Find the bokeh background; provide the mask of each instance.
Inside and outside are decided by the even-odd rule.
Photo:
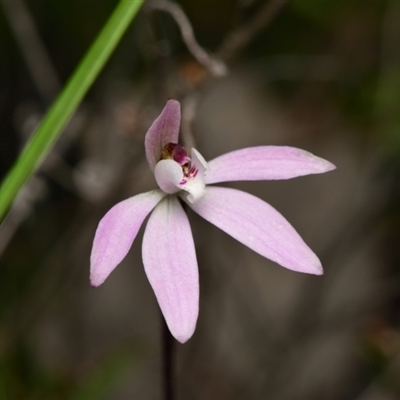
[[[128,256],[99,289],[90,288],[88,279],[91,244],[98,221],[115,202],[156,187],[144,156],[143,137],[169,97],[181,100],[184,114],[182,133],[188,145],[192,141],[207,159],[238,148],[256,145],[287,145],[303,148],[335,163],[337,171],[285,181],[226,184],[256,194],[279,210],[293,225],[321,259],[326,274],[319,278],[286,270],[256,254],[189,211],[199,264],[201,287],[200,315],[196,332],[187,344],[173,346],[175,399],[271,400],[392,400],[400,398],[400,277],[399,260],[400,162],[400,1],[396,0],[261,0],[182,0],[178,3],[189,19],[200,46],[227,62],[228,74],[215,77],[191,55],[172,16],[159,8],[160,1],[148,0],[93,88],[38,172],[26,186],[0,229],[0,399],[20,400],[163,399],[162,320],[153,292],[147,281],[141,259],[141,232]],[[0,175],[5,176],[23,146],[113,10],[117,0],[1,0],[0,7]],[[232,42],[235,33],[247,38],[241,46]]]

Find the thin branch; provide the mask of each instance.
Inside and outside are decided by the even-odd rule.
[[[226,65],[221,61],[213,57],[202,48],[198,43],[194,35],[193,29],[189,20],[179,5],[169,0],[162,0],[158,1],[155,1],[148,3],[153,10],[158,10],[166,12],[170,14],[177,24],[181,32],[182,38],[188,49],[197,60],[201,64],[210,72],[210,74],[216,77],[220,77],[226,75],[227,71]]]
[[[252,20],[237,29],[227,36],[225,40],[222,44],[217,54],[220,59],[227,62],[233,59],[253,38],[270,24],[281,10],[290,0],[271,0],[265,4]]]
[[[53,100],[60,90],[61,86],[57,73],[53,67],[52,63],[41,40],[34,21],[28,9],[22,0],[1,0],[5,14],[8,20],[17,42],[28,66],[31,75],[38,91],[43,99],[49,103]]]
[[[196,115],[197,103],[197,98],[194,94],[186,96],[183,100],[182,105],[181,135],[183,144],[187,150],[189,150],[196,147],[195,142],[194,136],[192,130],[192,124],[194,119]]]
[[[218,60],[218,63],[224,67],[224,75],[227,71],[227,66],[223,62],[228,63],[240,53],[251,41],[257,34],[268,26],[279,12],[290,0],[271,0],[262,7],[252,20],[228,34],[217,52],[217,59],[211,58],[206,62],[212,63]],[[196,54],[196,46],[209,58],[208,54],[197,44],[193,35],[193,31],[189,21],[178,5],[166,0],[161,0],[163,1],[150,3],[155,7],[171,13],[177,23],[180,27],[184,40],[188,48],[198,61],[210,69]],[[183,102],[182,125],[182,137],[184,144],[188,149],[194,147],[195,141],[192,132],[191,126],[195,117],[197,102],[193,94],[187,96]],[[171,10],[175,10],[175,15]],[[192,41],[194,41],[194,47]]]
[[[29,10],[26,6],[23,0],[1,0],[5,15],[8,21],[16,41],[25,60],[34,83],[39,94],[44,102],[49,103],[54,99],[60,90],[61,84],[58,75],[46,50],[41,40],[34,20]],[[33,177],[22,190],[6,216],[0,225],[0,255],[4,252],[12,238],[21,224],[30,214],[36,201],[45,195],[47,186],[44,179]]]
[[[162,324],[162,336],[163,358],[163,381],[164,387],[163,400],[174,400],[174,346],[174,339],[171,334],[165,321],[163,316],[161,314]]]

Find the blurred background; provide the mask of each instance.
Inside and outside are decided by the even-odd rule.
[[[115,203],[156,186],[145,159],[143,140],[148,127],[170,97],[180,100],[183,108],[182,137],[188,146],[194,145],[208,159],[237,148],[259,145],[287,145],[303,148],[336,164],[337,171],[283,181],[226,184],[258,195],[281,212],[321,259],[326,274],[321,277],[297,274],[266,260],[189,211],[198,257],[201,287],[200,314],[196,331],[187,344],[173,346],[175,399],[330,400],[391,400],[400,398],[400,184],[400,2],[396,0],[229,0],[168,2],[148,0],[108,64],[39,171],[26,186],[0,229],[0,399],[59,400],[122,399],[163,400],[162,321],[155,297],[145,275],[141,259],[141,231],[126,259],[100,288],[92,289],[89,284],[89,258],[94,232],[101,217]],[[0,173],[2,178],[117,4],[117,0],[0,0]],[[188,32],[188,20],[206,56],[197,62],[198,48]],[[188,45],[182,40],[181,29],[188,39]]]

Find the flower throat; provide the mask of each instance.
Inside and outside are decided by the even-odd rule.
[[[194,178],[197,174],[198,170],[195,165],[190,165],[191,160],[186,151],[184,147],[176,143],[167,143],[164,147],[161,153],[160,160],[171,159],[178,163],[182,168],[184,174],[184,178],[180,184],[185,184],[188,179]]]

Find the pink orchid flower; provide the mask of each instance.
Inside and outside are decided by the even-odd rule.
[[[178,143],[180,120],[180,103],[174,100],[169,100],[161,113],[148,130],[145,139],[146,157],[157,182],[159,189],[137,195],[120,202],[110,209],[100,222],[95,235],[91,256],[91,282],[93,286],[100,286],[127,254],[145,218],[151,213],[143,236],[142,253],[144,268],[170,331],[179,342],[184,343],[191,337],[195,329],[199,310],[199,287],[198,268],[192,234],[189,222],[180,200],[184,202],[198,214],[259,254],[289,269],[300,272],[321,275],[323,271],[320,261],[285,218],[271,206],[253,195],[234,189],[207,185],[220,182],[246,180],[266,180],[287,179],[299,176],[326,172],[335,168],[333,164],[302,150],[290,147],[263,146],[247,148],[228,153],[207,162],[196,149],[191,149],[190,157]]]

